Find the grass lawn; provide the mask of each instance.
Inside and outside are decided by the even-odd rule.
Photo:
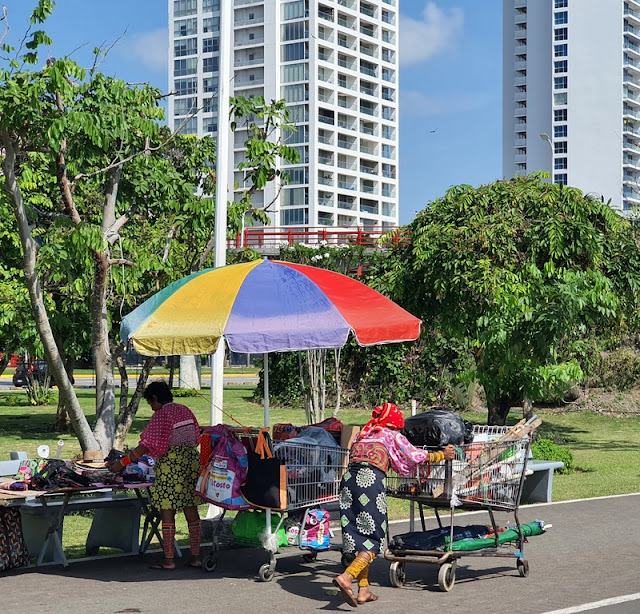
[[[537,433],[571,449],[574,455],[575,471],[570,474],[555,474],[553,501],[640,492],[640,414],[623,417],[614,417],[590,411],[559,411],[555,409],[541,409],[536,412],[544,422]],[[0,459],[8,459],[10,450],[25,450],[30,457],[35,456],[37,447],[46,443],[54,451],[59,439],[65,441],[62,458],[69,459],[81,451],[75,436],[54,433],[55,406],[30,407],[26,405],[26,394],[22,391],[0,392]],[[259,427],[263,424],[263,406],[252,401],[253,386],[226,386],[224,391],[225,407],[225,423]],[[91,519],[88,512],[80,516],[71,515],[65,520],[63,542],[68,556],[83,556],[83,546]],[[210,409],[208,396],[209,390],[204,389],[201,396],[175,399],[192,408],[202,426],[209,424]],[[304,424],[304,409],[271,407],[270,424],[283,423]],[[136,446],[140,434],[152,412],[144,402],[127,438],[127,445]],[[365,410],[341,410],[339,417],[345,424],[363,425],[371,415]],[[95,410],[95,392],[91,389],[78,389],[77,395],[90,422]],[[390,499],[389,514],[391,519],[408,517],[408,502]],[[181,543],[189,543],[183,516],[179,515],[177,530]],[[462,417],[475,423],[486,424],[486,414],[467,412]],[[512,413],[508,423],[516,423],[521,416]],[[203,506],[201,516],[205,515],[207,506]]]

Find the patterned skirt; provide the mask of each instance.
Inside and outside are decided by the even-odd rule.
[[[151,503],[158,510],[168,509],[179,510],[202,503],[201,499],[195,494],[196,484],[199,474],[199,453],[196,447],[188,445],[172,446],[166,453],[156,461],[155,469],[156,477],[151,492]]]
[[[377,554],[383,553],[386,548],[387,508],[385,473],[379,469],[367,463],[352,463],[341,480],[339,500],[341,513],[341,522],[343,542],[343,553],[353,553],[367,551]]]

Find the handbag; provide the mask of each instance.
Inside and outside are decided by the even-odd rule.
[[[203,439],[215,440],[208,461],[202,470],[196,486],[196,491],[202,499],[225,509],[236,510],[248,510],[249,505],[240,492],[240,486],[246,480],[248,465],[247,453],[243,444],[233,436],[227,427],[220,425],[203,434]]]
[[[266,509],[283,510],[287,509],[287,489],[286,466],[283,460],[274,457],[273,453],[265,436],[266,429],[262,429],[258,435],[255,452],[248,452],[248,470],[246,483],[241,487],[241,492],[246,501],[254,507]]]

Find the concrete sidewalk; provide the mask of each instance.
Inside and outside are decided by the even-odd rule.
[[[363,606],[370,613],[450,612],[458,614],[541,614],[553,610],[638,592],[640,559],[640,493],[626,496],[527,506],[521,507],[519,517],[523,524],[538,519],[554,525],[546,534],[530,538],[523,551],[531,569],[528,579],[519,577],[514,558],[464,557],[459,560],[455,585],[449,593],[440,592],[437,585],[437,565],[407,564],[407,581],[403,588],[392,588],[389,581],[389,563],[380,557],[374,561],[370,578],[380,601]],[[132,557],[121,557],[71,563],[68,570],[55,566],[6,572],[0,579],[0,612],[36,614],[54,613],[85,614],[162,613],[169,612],[190,613],[271,612],[300,614],[311,611],[351,611],[336,594],[330,580],[341,570],[339,550],[320,555],[314,563],[304,563],[301,556],[278,560],[274,580],[265,584],[256,578],[259,566],[268,560],[267,553],[258,549],[237,549],[221,552],[217,569],[211,573],[180,567],[172,572],[151,570],[147,567],[158,559],[159,553]],[[485,511],[458,516],[456,524],[483,524],[489,520]],[[636,601],[615,612],[640,612],[640,602]],[[408,530],[407,523],[392,523],[392,535]],[[513,515],[500,514],[496,517],[501,524],[513,523]],[[429,519],[428,528],[435,528],[435,520]]]

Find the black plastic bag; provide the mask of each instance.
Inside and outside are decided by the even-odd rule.
[[[458,445],[472,441],[472,428],[470,424],[465,422],[458,414],[442,409],[433,409],[428,411],[420,413],[405,420],[405,425],[402,432],[413,445],[441,448],[449,444]]]

